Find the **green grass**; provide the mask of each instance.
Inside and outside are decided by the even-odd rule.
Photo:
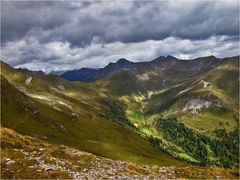
[[[128,110],[126,114],[127,114],[127,117],[130,122],[135,125],[139,127],[143,127],[145,125],[145,121],[144,117],[139,110],[140,109],[134,109],[133,111],[129,110]]]
[[[140,131],[141,132],[145,135],[148,136],[148,137],[153,135],[153,132],[149,129],[145,128],[141,128]]]
[[[178,153],[177,157],[178,155],[178,158],[183,159],[187,161],[194,162],[200,162],[196,160],[196,159],[189,155],[184,153]]]
[[[153,72],[149,72],[149,79],[141,80],[138,76],[146,70],[142,69],[142,72],[126,70],[120,71],[107,79],[93,83],[68,82],[56,76],[47,76],[40,73],[35,73],[25,70],[16,70],[7,65],[2,63],[1,73],[10,83],[2,82],[2,112],[2,125],[13,129],[23,134],[40,137],[47,136],[47,141],[59,144],[64,144],[96,154],[106,157],[139,163],[166,165],[180,165],[184,163],[175,160],[164,153],[160,152],[157,148],[164,149],[173,156],[190,161],[192,156],[186,155],[180,146],[174,144],[163,138],[163,132],[156,130],[153,120],[161,114],[164,118],[173,117],[178,117],[179,121],[184,123],[187,127],[196,132],[213,137],[213,131],[218,128],[225,128],[226,132],[231,132],[236,129],[238,122],[237,117],[239,116],[238,109],[238,68],[231,64],[224,64],[207,72],[193,76],[186,69],[182,75],[180,68],[177,72],[171,71],[161,72],[157,70]],[[194,115],[190,112],[181,112],[187,100],[196,97],[207,97],[211,100],[216,100],[222,103],[224,108],[211,107],[207,109],[202,109],[199,115]],[[59,104],[55,105],[65,112],[63,112],[53,109],[53,105],[44,100],[29,97],[19,92],[15,87],[24,87],[33,94],[51,98],[55,101],[61,101],[71,106],[72,110]],[[149,141],[148,137],[153,137],[162,141],[156,149]],[[150,99],[145,99],[141,97],[140,92],[146,96],[146,90],[154,92]],[[205,88],[200,83],[203,80],[209,82],[214,86]],[[25,85],[25,80],[30,74],[33,78],[29,85]],[[189,88],[194,87],[180,96],[179,92]],[[58,84],[64,84],[65,90],[59,89]],[[209,159],[215,160],[210,151],[208,152]],[[163,81],[166,81],[163,87]],[[180,156],[175,152],[179,152]]]
[[[234,116],[232,112],[226,109],[222,108],[209,107],[211,108],[201,110],[199,115],[195,115],[187,114],[180,116],[179,120],[185,123],[188,127],[199,130],[203,132],[210,132],[210,133],[216,129],[217,128],[224,128],[227,130],[226,131],[230,132],[237,128],[237,125],[238,123]]]
[[[228,132],[224,129],[217,129],[213,132],[216,134],[216,138],[213,138],[188,128],[188,127],[176,120],[176,118],[172,118],[166,119],[162,117],[156,118],[156,123],[155,125],[158,130],[163,133],[163,138],[169,142],[171,142],[182,148],[187,156],[182,156],[184,155],[178,156],[183,153],[177,153],[177,156],[183,158],[192,162],[197,162],[201,164],[210,165],[218,165],[228,168],[235,168],[239,166],[238,155],[239,141],[238,136],[239,138],[239,132],[237,127],[233,132]],[[172,149],[172,150],[174,154],[175,149]],[[188,158],[188,156],[193,158]]]
[[[156,164],[164,166],[173,165],[177,165],[175,166],[186,164],[175,160],[168,155],[156,149],[145,139],[135,133],[131,130],[118,123],[98,117],[94,118],[85,115],[78,119],[72,120],[67,113],[60,112],[49,107],[33,99],[28,97],[21,93],[7,82],[6,80],[2,79],[2,104],[4,104],[1,109],[2,113],[2,125],[5,127],[11,128],[22,134],[40,137],[47,136],[47,141],[52,143],[63,144],[93,153],[105,157],[138,163],[149,164]],[[40,110],[37,114],[33,115],[34,110]],[[26,112],[26,108],[31,109]]]

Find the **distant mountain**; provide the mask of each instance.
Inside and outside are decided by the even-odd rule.
[[[68,71],[52,71],[47,74],[59,75],[57,76],[59,76]]]
[[[72,81],[79,81],[79,79],[80,79],[85,82],[91,82],[95,80],[94,78],[96,74],[98,71],[97,69],[83,68],[79,70],[68,71],[66,72],[61,75],[60,76],[67,80]]]
[[[120,69],[125,68],[129,68],[134,67],[134,63],[129,61],[125,59],[120,59],[115,63],[109,63],[106,67],[98,69],[83,68],[79,70],[75,70],[66,72],[61,75],[64,79],[71,81],[75,81],[92,82],[106,77],[114,72],[118,71]]]
[[[213,56],[199,58],[192,60],[181,60],[176,58],[172,56],[160,56],[160,57],[149,62],[132,62],[125,59],[120,59],[115,63],[110,63],[106,66],[103,68],[97,69],[83,68],[79,70],[75,70],[66,72],[61,75],[64,79],[71,81],[93,82],[97,80],[103,79],[107,77],[113,73],[116,72],[121,69],[135,69],[140,72],[143,71],[141,72],[148,70],[153,70],[157,68],[165,68],[171,70],[171,68],[183,68],[182,71],[186,71],[189,67],[191,71],[195,71],[195,73],[198,73],[202,71],[205,71],[219,64],[219,59]]]

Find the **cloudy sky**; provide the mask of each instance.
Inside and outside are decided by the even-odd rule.
[[[121,58],[126,58],[132,61],[148,61],[160,56],[172,55],[184,59],[189,59],[203,56],[214,55],[218,57],[225,57],[239,55],[239,4],[238,0],[215,1],[207,0],[198,1],[194,0],[162,1],[111,1],[106,1],[29,1],[1,1],[1,59],[15,67],[23,67],[35,70],[51,71],[77,69],[84,67],[102,67]]]

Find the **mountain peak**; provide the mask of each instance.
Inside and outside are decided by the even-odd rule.
[[[173,56],[169,55],[165,58],[170,59],[177,59],[175,60],[179,59]]]
[[[211,55],[206,57],[211,58],[217,59],[217,57],[213,55]]]
[[[155,61],[168,60],[179,60],[175,57],[170,55],[166,56],[160,56],[157,58],[152,61]]]
[[[194,60],[202,59],[207,60],[214,60],[218,59],[218,58],[212,55],[208,56],[206,56],[195,58]]]
[[[119,64],[131,63],[133,63],[124,58],[119,59],[116,63]]]

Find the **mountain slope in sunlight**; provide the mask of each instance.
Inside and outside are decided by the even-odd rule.
[[[239,141],[238,136],[239,120],[238,103],[239,79],[238,75],[239,67],[239,57],[220,59],[210,56],[188,61],[180,60],[170,56],[166,57],[160,57],[149,63],[132,63],[124,59],[115,64],[111,64],[104,70],[109,69],[108,75],[104,76],[95,82],[70,82],[54,75],[45,75],[41,72],[34,72],[23,69],[14,69],[3,62],[1,67],[2,81],[2,123],[3,127],[11,128],[20,133],[44,139],[49,142],[67,145],[109,158],[147,164],[156,164],[165,166],[172,165],[178,166],[187,165],[182,161],[175,160],[171,157],[202,165],[214,165],[229,168],[235,168],[239,166],[238,155],[238,147]]]
[[[56,79],[52,76],[35,75],[31,72],[22,72],[22,70],[15,70],[5,65],[2,65],[1,90],[2,101],[1,112],[1,122],[3,127],[7,127],[13,129],[19,133],[28,135],[42,139],[49,142],[67,145],[99,155],[110,158],[146,164],[171,165],[186,164],[173,159],[165,153],[158,150],[145,139],[130,129],[123,112],[119,109],[120,105],[117,101],[101,92],[91,91],[92,87],[85,89],[83,84],[71,84],[56,77]],[[25,82],[31,74],[32,79],[29,84]],[[64,88],[57,88],[56,82],[62,84]],[[43,89],[42,84],[46,87],[51,86],[51,90],[47,90]],[[10,79],[9,82],[6,78]]]

